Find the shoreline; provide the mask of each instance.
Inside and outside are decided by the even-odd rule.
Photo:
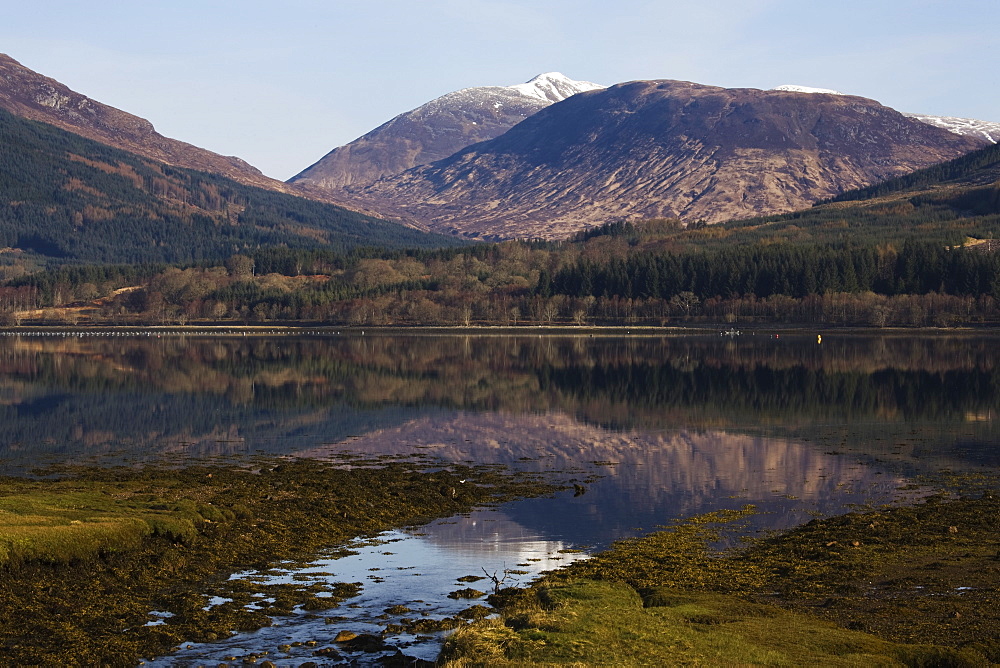
[[[0,336],[101,336],[107,334],[122,336],[244,336],[248,335],[263,336],[294,335],[298,336],[375,335],[439,335],[528,336],[532,335],[634,337],[667,337],[701,335],[728,336],[732,338],[765,334],[813,335],[818,334],[857,334],[889,336],[952,336],[1000,333],[1000,325],[967,325],[952,327],[872,327],[800,324],[752,324],[736,330],[737,325],[725,323],[705,323],[701,324],[661,326],[645,325],[632,326],[620,325],[531,325],[507,326],[503,325],[439,326],[422,325],[406,326],[345,326],[301,324],[245,325],[216,324],[190,325],[44,325],[0,326]]]

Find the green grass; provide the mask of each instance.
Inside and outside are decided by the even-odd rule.
[[[537,604],[523,604],[507,613],[508,625],[490,619],[479,626],[457,631],[449,642],[448,654],[462,657],[450,662],[450,666],[482,665],[497,666],[556,665],[614,666],[733,666],[740,665],[873,667],[877,666],[984,665],[985,661],[978,653],[930,646],[895,643],[773,606],[750,603],[733,596],[662,588],[647,592],[645,598],[626,583],[584,580],[539,588]]]
[[[148,484],[103,482],[92,489],[96,485],[62,481],[34,484],[29,491],[23,481],[0,482],[0,565],[15,565],[31,560],[59,563],[92,557],[104,551],[132,549],[148,536],[159,535],[179,543],[191,543],[205,524],[233,519],[233,512],[178,496],[165,488],[160,495],[148,493]]]

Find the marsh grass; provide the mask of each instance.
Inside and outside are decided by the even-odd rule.
[[[90,558],[104,551],[135,549],[147,536],[158,535],[175,542],[189,543],[197,538],[204,524],[234,519],[233,510],[216,508],[209,504],[146,493],[147,486],[131,482],[104,482],[99,490],[82,489],[80,482],[57,482],[23,493],[5,493],[24,486],[23,481],[0,483],[0,565],[14,565],[31,560],[61,563]]]
[[[620,541],[606,551],[548,575],[527,590],[506,591],[490,600],[501,609],[501,616],[459,630],[448,640],[443,655],[451,666],[594,665],[941,666],[986,666],[1000,663],[1000,601],[1000,537],[995,528],[1000,504],[989,492],[980,498],[951,500],[935,497],[914,506],[866,511],[812,522],[783,534],[757,540],[723,554],[709,547],[753,510],[727,511],[700,516],[641,538]]]

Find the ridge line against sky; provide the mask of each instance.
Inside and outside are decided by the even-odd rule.
[[[621,1],[613,7],[599,1],[443,0],[374,2],[223,0],[134,3],[100,0],[85,3],[41,0],[37,3],[10,3],[0,27],[0,50],[28,67],[97,100],[150,120],[161,134],[250,162],[271,177],[288,179],[335,147],[349,142],[395,116],[443,94],[466,87],[519,84],[542,72],[559,71],[571,78],[607,85],[637,79],[682,79],[715,86],[765,88],[788,84],[828,88],[877,100],[900,111],[1000,121],[1000,86],[997,62],[1000,4],[993,0],[847,0],[837,4],[781,0]]]

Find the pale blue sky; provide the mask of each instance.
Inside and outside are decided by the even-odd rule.
[[[37,0],[33,3],[6,1],[0,22],[0,52],[95,99],[149,119],[161,133],[222,153],[241,156],[273,177],[287,179],[325,154],[402,112],[449,91],[471,86],[515,84],[544,71],[560,71],[573,78],[608,84],[637,79],[680,79],[721,86],[768,88],[783,84],[809,85],[866,96],[903,111],[1000,121],[1000,3],[995,0],[842,0],[838,3],[809,0],[592,1],[444,0],[345,2],[310,0],[183,0],[138,2]]]

